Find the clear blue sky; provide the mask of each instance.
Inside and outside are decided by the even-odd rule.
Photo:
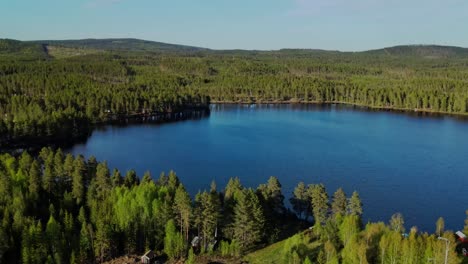
[[[24,40],[129,37],[172,43],[183,44],[219,49],[254,49],[305,48],[335,49],[348,51],[370,49],[403,44],[438,44],[468,47],[468,0],[0,0],[0,38],[11,38]]]

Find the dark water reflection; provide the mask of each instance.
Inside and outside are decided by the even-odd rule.
[[[265,105],[259,106],[241,105],[213,105],[210,117],[194,120],[156,125],[147,124],[121,127],[111,126],[95,131],[86,143],[74,146],[70,151],[75,154],[94,155],[100,160],[107,160],[110,167],[117,167],[123,171],[133,168],[141,175],[147,170],[151,170],[155,178],[163,171],[175,170],[192,195],[201,189],[207,189],[212,179],[223,187],[231,176],[239,176],[244,185],[255,187],[273,175],[278,177],[283,185],[283,193],[289,197],[295,185],[300,181],[307,183],[324,183],[331,194],[341,185],[349,195],[355,189],[361,194],[365,211],[364,220],[387,221],[394,212],[401,212],[405,217],[407,229],[416,224],[421,230],[433,231],[438,217],[443,216],[449,229],[462,229],[468,202],[467,196],[468,178],[468,122],[456,118],[433,115],[422,117],[420,113],[406,114],[392,112],[364,111],[345,106],[291,105]]]

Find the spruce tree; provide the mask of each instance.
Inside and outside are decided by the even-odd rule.
[[[310,198],[308,194],[306,186],[303,182],[299,182],[299,183],[295,188],[293,193],[293,197],[290,198],[290,202],[299,218],[307,219],[308,215],[308,211],[310,206]]]
[[[349,201],[348,208],[348,210],[349,214],[354,215],[361,216],[363,211],[362,208],[362,203],[360,199],[359,194],[355,191],[354,191]]]
[[[344,216],[346,213],[347,204],[347,200],[346,195],[342,188],[339,188],[333,195],[331,208],[334,216],[339,215]]]
[[[83,156],[80,155],[75,159],[74,164],[74,169],[72,175],[72,194],[75,199],[77,204],[81,204],[84,200],[85,190],[84,175],[86,171],[86,167]]]
[[[320,185],[313,185],[309,186],[308,190],[310,194],[314,219],[316,224],[319,225],[324,224],[328,216],[329,206],[328,201],[329,203],[328,196],[328,195],[323,184],[318,184]]]

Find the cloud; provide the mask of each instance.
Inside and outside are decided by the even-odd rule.
[[[106,7],[114,5],[119,3],[125,0],[91,0],[87,2],[86,2],[84,6],[87,8],[91,8]]]

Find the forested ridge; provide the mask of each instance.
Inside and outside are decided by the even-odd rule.
[[[403,215],[396,213],[388,223],[361,223],[362,203],[358,193],[354,192],[348,197],[340,187],[330,198],[324,185],[299,183],[290,197],[292,211],[285,206],[281,185],[277,178],[273,177],[255,189],[244,187],[238,178],[231,178],[225,188],[219,189],[214,182],[191,198],[173,170],[153,178],[149,171],[139,176],[132,170],[125,172],[109,168],[105,162],[99,162],[93,157],[74,156],[44,147],[35,158],[24,151],[18,158],[4,153],[0,157],[0,263],[99,263],[125,254],[141,254],[150,249],[169,261],[184,260],[191,264],[199,257],[217,257],[239,260],[247,253],[282,239],[310,226],[310,219],[316,224],[308,232],[296,235],[283,242],[281,249],[273,251],[277,263],[426,263],[428,258],[441,262],[445,255],[445,243],[436,239],[439,235],[449,240],[449,263],[460,263],[459,253],[453,232],[445,230],[442,217],[436,222],[434,234],[422,233],[413,226],[406,235]],[[192,248],[190,243],[195,236],[201,237],[198,247]],[[261,263],[263,259],[253,258],[252,263]],[[468,232],[468,218],[465,227]]]
[[[85,137],[96,123],[125,118],[130,116],[186,112],[195,109],[206,109],[209,102],[260,103],[345,103],[377,108],[464,114],[468,112],[468,52],[464,48],[436,46],[403,46],[364,52],[344,52],[312,50],[247,51],[237,50],[219,51],[128,39],[55,41],[24,42],[12,40],[0,40],[0,147],[49,139],[49,141]]]

